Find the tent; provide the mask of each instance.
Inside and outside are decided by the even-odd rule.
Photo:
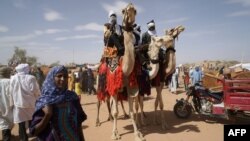
[[[233,69],[238,67],[242,67],[240,68],[250,70],[250,63],[239,63],[241,64],[237,64],[228,68]]]

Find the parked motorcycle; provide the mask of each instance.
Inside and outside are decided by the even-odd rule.
[[[206,115],[212,117],[217,117],[229,119],[234,118],[238,118],[245,119],[250,122],[250,78],[246,76],[245,78],[241,78],[225,79],[216,78],[221,82],[223,86],[222,91],[217,92],[207,89],[199,84],[189,87],[186,99],[182,99],[178,100],[174,107],[174,112],[177,117],[182,118],[187,118],[191,115],[192,111],[194,111],[202,115]]]
[[[219,91],[219,92],[210,90],[205,88],[199,84],[195,84],[197,85],[191,86],[189,87],[187,92],[186,95],[187,95],[186,99],[183,99],[177,100],[177,102],[174,107],[174,112],[177,117],[182,118],[187,118],[191,115],[192,111],[194,111],[200,114],[207,115],[215,114],[220,112],[220,107],[224,106],[223,105],[223,91]]]

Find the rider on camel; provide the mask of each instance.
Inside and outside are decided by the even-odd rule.
[[[110,11],[109,14],[109,23],[107,23],[103,26],[105,26],[107,30],[106,31],[110,32],[108,36],[107,34],[104,38],[104,43],[106,47],[116,47],[117,49],[117,56],[123,56],[124,52],[123,35],[122,30],[122,26],[117,23],[117,16],[115,12],[114,11]]]
[[[148,51],[148,47],[151,42],[151,37],[153,36],[157,36],[157,33],[155,28],[155,24],[154,20],[152,20],[147,23],[148,30],[142,34],[142,48],[141,46],[142,53],[140,57],[140,61],[144,67],[150,69],[148,66],[149,64],[149,57],[147,53]]]

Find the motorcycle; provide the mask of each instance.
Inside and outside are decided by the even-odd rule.
[[[183,98],[177,101],[177,102],[174,106],[174,112],[177,117],[182,118],[189,118],[193,110],[194,111],[201,115],[206,115],[212,117],[218,117],[227,119],[236,118],[246,119],[246,120],[250,121],[250,78],[246,77],[247,78],[224,79],[217,79],[222,82],[223,86],[222,91],[212,91],[206,88],[199,84],[194,85],[189,87],[186,95],[187,95],[186,99]]]
[[[189,87],[187,93],[186,92],[187,98],[185,99],[183,98],[179,100],[177,100],[177,102],[174,107],[174,112],[177,117],[182,118],[187,118],[191,116],[192,111],[194,111],[200,114],[207,115],[215,115],[220,113],[220,107],[223,107],[223,91],[212,91],[208,89],[207,89],[199,84],[195,84],[197,85],[191,86]],[[192,100],[190,103],[190,99]]]

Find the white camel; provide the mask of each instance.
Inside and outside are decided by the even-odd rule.
[[[173,73],[176,67],[176,63],[175,46],[175,40],[181,32],[183,32],[185,28],[182,26],[178,26],[176,27],[166,31],[165,35],[162,37],[164,41],[163,42],[163,46],[166,47],[166,62],[164,63],[162,68],[159,68],[165,70],[165,78],[164,80],[170,75]],[[161,95],[164,84],[164,82],[161,82],[159,87],[158,85],[156,88],[156,90],[157,94],[155,102],[155,106],[154,121],[153,121],[156,125],[157,123],[157,109],[159,104],[161,116],[161,126],[163,130],[165,130],[169,128],[168,124],[166,122],[164,112],[163,110],[164,106],[163,102],[162,95]]]
[[[150,66],[152,69],[148,71],[149,75],[149,78],[152,79],[157,75],[159,68],[159,56],[158,56],[160,48],[163,46],[163,39],[162,37],[158,37],[152,36],[151,41],[148,48],[148,53],[150,61]],[[144,96],[138,94],[137,98],[135,100],[135,108],[136,112],[135,116],[136,122],[139,127],[143,125],[147,125],[147,123],[145,121],[145,117],[143,109],[143,100]],[[142,114],[138,114],[138,113],[139,107],[141,111],[139,112]],[[141,120],[139,122],[139,115]]]
[[[149,46],[149,50],[148,52],[150,59],[151,60],[155,60],[152,58],[158,58],[158,54],[159,50],[157,49],[162,46],[166,48],[166,60],[162,67],[160,68],[159,67],[159,63],[154,63],[150,62],[150,65],[152,69],[149,74],[151,80],[156,77],[157,73],[158,73],[159,69],[165,70],[165,78],[172,74],[174,72],[176,65],[175,46],[175,39],[179,37],[178,36],[185,28],[182,26],[178,26],[176,27],[166,31],[164,36],[157,37],[153,37],[151,38],[151,42]],[[156,87],[157,97],[156,95],[155,105],[155,109],[153,123],[157,125],[157,111],[158,105],[160,106],[161,114],[161,125],[163,130],[170,128],[166,122],[164,113],[163,109],[164,107],[161,93],[163,88],[164,84],[162,81],[159,86]],[[141,113],[143,113],[143,96],[139,96],[139,104],[141,109]],[[145,126],[144,116],[141,114],[141,121]],[[137,112],[138,110],[138,106],[136,111]],[[156,62],[158,61],[153,61]]]

